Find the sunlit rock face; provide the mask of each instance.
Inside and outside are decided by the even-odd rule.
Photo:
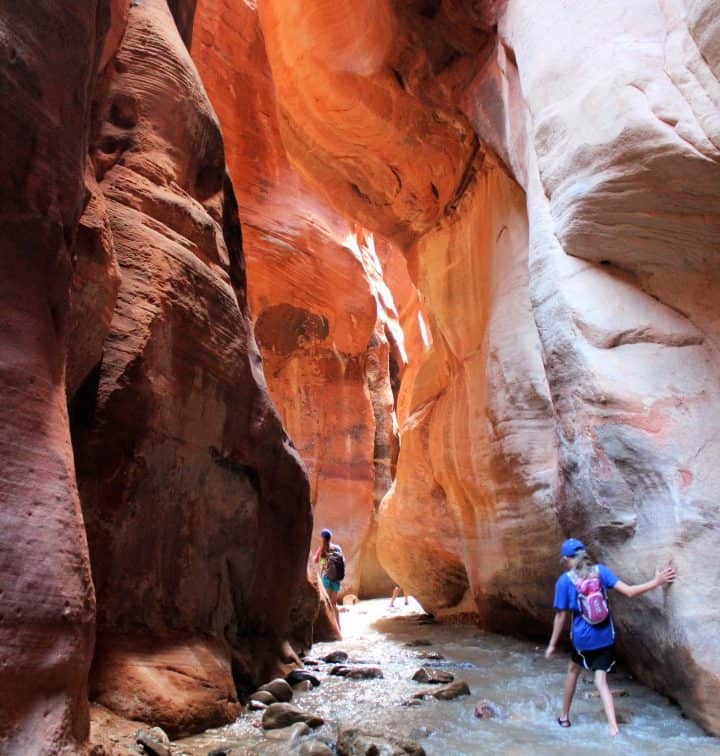
[[[388,594],[392,587],[375,554],[375,516],[380,502],[390,485],[397,444],[390,370],[400,373],[407,359],[398,309],[406,300],[395,302],[385,282],[383,269],[393,267],[393,277],[406,283],[401,296],[413,296],[401,253],[388,245],[376,248],[374,239],[336,212],[317,189],[308,183],[289,161],[281,139],[282,123],[278,119],[273,81],[257,12],[246,4],[201,0],[196,10],[192,52],[222,126],[243,225],[250,309],[272,399],[309,472],[316,529],[313,551],[319,544],[318,531],[328,526],[345,551],[348,572],[342,590],[369,596]]]
[[[431,351],[405,374],[400,396],[401,446],[396,483],[381,507],[378,548],[383,566],[434,610],[476,612],[493,627],[549,622],[559,540],[569,533],[585,539],[594,556],[611,564],[628,583],[649,579],[656,563],[672,555],[682,577],[674,587],[615,605],[620,641],[637,674],[674,696],[707,728],[718,733],[718,582],[712,570],[718,523],[718,328],[720,324],[719,175],[718,8],[710,2],[573,3],[511,1],[503,5],[439,3],[366,3],[351,25],[343,3],[309,2],[300,9],[282,0],[265,0],[258,8],[275,85],[282,140],[294,166],[335,208],[405,248],[432,335]]]

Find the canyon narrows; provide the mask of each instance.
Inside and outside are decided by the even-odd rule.
[[[471,615],[487,629],[543,635],[550,624],[558,544],[572,533],[629,583],[641,582],[671,556],[680,576],[673,588],[613,604],[622,652],[638,678],[676,700],[706,731],[720,735],[720,532],[720,8],[710,0],[579,1],[347,0],[79,0],[66,8],[51,0],[0,0],[2,255],[0,366],[2,537],[0,584],[0,736],[7,753],[80,752],[88,738],[91,701],[126,719],[158,724],[177,737],[233,720],[251,688],[292,665],[314,639],[335,633],[307,563],[313,528],[331,527],[348,560],[344,591],[380,597],[399,584],[437,615]]]

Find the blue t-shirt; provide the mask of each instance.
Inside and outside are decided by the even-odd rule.
[[[555,587],[554,608],[558,611],[572,610],[573,614],[571,630],[571,637],[573,645],[577,651],[588,651],[612,645],[615,639],[615,633],[612,618],[609,614],[606,620],[596,625],[591,625],[582,617],[576,587],[565,572],[557,581]],[[614,588],[619,579],[606,565],[598,564],[598,570],[601,583],[606,590]]]

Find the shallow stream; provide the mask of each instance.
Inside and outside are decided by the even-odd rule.
[[[333,665],[323,663],[311,671],[321,679],[320,687],[294,694],[293,704],[324,717],[326,724],[301,740],[321,739],[329,744],[335,741],[339,727],[352,725],[374,733],[413,739],[423,746],[429,756],[451,756],[471,754],[643,754],[720,754],[720,740],[708,737],[664,697],[636,682],[622,669],[610,676],[610,689],[622,689],[627,695],[615,698],[621,734],[611,739],[602,708],[590,678],[580,680],[571,714],[572,728],[562,729],[557,724],[568,657],[562,653],[550,662],[544,659],[543,650],[534,644],[483,632],[471,625],[424,624],[421,608],[411,599],[408,608],[400,600],[392,610],[386,598],[350,606],[341,616],[344,641],[314,645],[310,655],[315,659],[341,649],[349,654],[348,664],[359,663],[382,667],[384,679],[352,680],[328,675]],[[230,747],[260,754],[298,754],[302,741],[291,744],[268,739],[258,727],[261,712],[249,712],[231,725],[177,742],[184,753],[203,756],[213,749]],[[427,700],[417,707],[401,705],[425,686],[410,679],[420,666],[440,668],[469,683],[472,695],[449,701]],[[475,702],[486,698],[498,713],[493,719],[479,719],[474,716]],[[432,661],[419,658],[420,653],[439,652],[445,659]],[[431,645],[411,647],[405,644],[421,641]]]

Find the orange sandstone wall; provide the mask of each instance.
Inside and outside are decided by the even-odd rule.
[[[221,122],[242,219],[250,304],[257,340],[261,349],[268,388],[284,424],[302,456],[310,479],[316,531],[328,526],[344,549],[349,567],[343,590],[368,595],[383,595],[393,588],[378,562],[374,545],[375,513],[389,486],[396,447],[388,351],[394,349],[399,373],[406,360],[396,304],[384,281],[374,240],[337,213],[289,162],[281,137],[283,126],[276,109],[275,89],[256,12],[246,4],[201,0],[196,11],[192,51]],[[404,262],[398,252],[385,245],[385,258],[399,260],[397,279],[402,279]]]
[[[615,605],[622,644],[637,674],[675,697],[711,731],[720,732],[715,700],[720,686],[717,579],[705,577],[717,524],[718,339],[718,111],[718,5],[706,2],[578,3],[436,3],[366,2],[358,9],[342,2],[266,0],[258,6],[275,87],[283,142],[296,169],[340,212],[404,247],[422,302],[434,345],[418,366],[406,370],[399,402],[402,427],[397,480],[381,507],[378,545],[381,560],[395,580],[406,583],[434,610],[476,612],[491,625],[549,622],[558,543],[569,532],[584,539],[596,557],[610,563],[629,583],[646,580],[658,558],[673,555],[682,575],[675,587]]]

